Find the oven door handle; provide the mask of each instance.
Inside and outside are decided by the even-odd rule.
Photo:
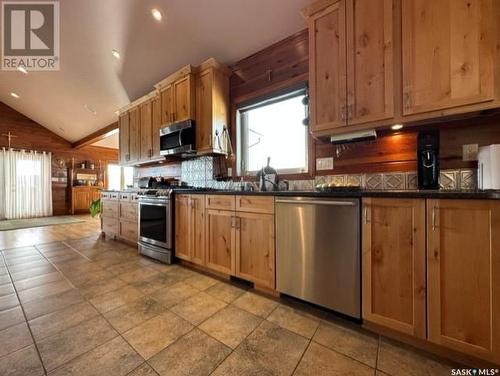
[[[168,201],[161,202],[155,201],[149,201],[143,200],[145,201],[140,200],[142,201],[139,201],[139,205],[159,206],[163,206],[165,207],[170,206],[170,202]]]

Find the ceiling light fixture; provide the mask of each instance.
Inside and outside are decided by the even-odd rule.
[[[14,92],[11,92],[10,95],[15,98],[18,99],[20,98],[20,96]]]
[[[163,17],[161,12],[158,9],[154,8],[151,11],[153,17],[156,21],[161,22]]]
[[[86,104],[83,107],[88,111],[94,115],[98,114],[97,113],[97,111]]]
[[[27,69],[23,66],[20,66],[16,69],[19,71],[23,73],[24,74],[28,74],[28,73]]]
[[[117,110],[113,112],[115,113],[114,114],[118,116],[120,113],[120,112],[121,111]]]
[[[402,124],[394,124],[396,125],[392,125],[391,128],[391,129],[395,131],[400,130],[404,127],[403,126]]]
[[[115,49],[114,48],[111,52],[113,56],[117,59],[120,59],[121,57],[120,53]]]

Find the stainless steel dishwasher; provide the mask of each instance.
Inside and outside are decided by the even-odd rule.
[[[277,282],[277,290],[283,293],[333,310],[355,318],[360,318],[361,295],[360,288],[360,206],[359,199],[342,199],[295,197],[277,197],[276,202]]]

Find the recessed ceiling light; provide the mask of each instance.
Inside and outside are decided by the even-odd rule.
[[[20,66],[16,69],[19,71],[23,73],[23,74],[27,74],[28,72],[26,68],[22,66]]]
[[[395,130],[400,130],[404,127],[403,126],[402,124],[396,124],[392,126],[391,125],[391,129],[397,131]]]
[[[119,113],[119,110],[117,110],[113,113],[116,115],[119,115],[120,111]]]
[[[88,111],[94,115],[98,114],[97,113],[97,111],[86,104],[83,107]]]
[[[113,56],[117,59],[120,59],[121,57],[119,52],[115,49],[114,48],[111,52]]]
[[[158,9],[154,8],[151,11],[153,17],[156,21],[161,22],[163,17],[161,12]]]
[[[15,98],[17,99],[21,97],[20,96],[14,92],[11,92],[10,95]]]

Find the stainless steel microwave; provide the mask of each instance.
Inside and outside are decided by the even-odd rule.
[[[191,153],[195,152],[195,124],[194,120],[185,120],[185,121],[174,123],[168,126],[162,127],[160,130],[160,154],[165,156]]]

